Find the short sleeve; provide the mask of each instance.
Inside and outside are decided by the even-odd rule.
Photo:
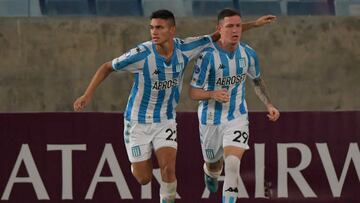
[[[149,53],[146,47],[142,45],[140,45],[136,47],[125,53],[119,57],[112,60],[112,66],[115,71],[125,70],[131,72],[135,73],[142,69],[142,65],[144,62]]]
[[[258,59],[256,52],[252,48],[247,45],[246,44],[245,49],[246,53],[248,57],[249,62],[249,66],[247,74],[251,79],[255,79],[260,77],[260,67]]]
[[[196,59],[194,67],[191,81],[190,85],[193,87],[198,88],[204,88],[205,84],[206,80],[207,82],[210,67],[211,55],[209,52],[202,52],[199,57]]]
[[[193,37],[191,37],[183,39],[184,40],[178,39],[178,41],[180,44],[180,49],[185,55],[187,57],[191,60],[191,59],[195,58],[206,48],[211,46],[212,42],[211,37],[207,35],[203,35],[205,36]]]

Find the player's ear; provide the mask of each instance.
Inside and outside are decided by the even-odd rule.
[[[216,27],[216,29],[219,33],[221,29],[221,25],[219,23]]]
[[[173,34],[175,34],[176,30],[176,26],[171,26],[170,28],[170,32]]]

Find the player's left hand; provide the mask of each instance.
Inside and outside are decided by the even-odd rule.
[[[258,18],[255,22],[256,27],[257,26],[261,26],[266,24],[271,23],[275,21],[276,21],[277,17],[273,15],[264,15],[266,16],[262,16]]]
[[[267,116],[269,119],[269,120],[274,122],[277,121],[280,116],[280,113],[274,106],[270,105],[267,108],[268,112]]]

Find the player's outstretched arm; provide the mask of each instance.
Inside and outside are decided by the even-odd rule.
[[[259,27],[273,22],[276,21],[277,17],[273,15],[265,15],[260,17],[254,21],[246,22],[242,23],[242,32],[244,32],[253,28]]]
[[[259,78],[257,78],[253,79],[253,81],[255,92],[258,97],[265,105],[267,109],[268,113],[268,115],[267,115],[270,121],[275,121],[279,118],[280,114],[278,110],[274,107],[268,95],[264,82],[260,76]]]
[[[112,63],[113,62],[109,61],[100,66],[99,68],[92,78],[84,94],[75,100],[74,104],[73,105],[75,111],[80,111],[84,109],[90,102],[93,94],[95,90],[108,75],[113,71],[112,67]]]
[[[189,92],[190,98],[194,100],[206,100],[213,99],[219,102],[224,102],[224,103],[229,101],[230,97],[227,91],[227,90],[222,89],[222,90],[207,91],[200,88],[198,88],[190,87]]]
[[[242,23],[242,32],[244,32],[253,28],[259,27],[273,22],[276,21],[277,17],[273,15],[266,15],[260,17],[254,21],[246,22]],[[215,31],[215,32],[209,35],[212,39],[213,43],[214,42],[220,39],[221,36],[219,32],[217,31]]]

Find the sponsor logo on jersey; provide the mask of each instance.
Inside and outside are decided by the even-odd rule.
[[[242,75],[231,76],[220,78],[217,79],[216,84],[216,85],[223,86],[228,86],[236,84],[240,84],[241,82],[245,80],[246,75],[244,74],[240,74]]]
[[[176,78],[172,79],[163,81],[155,81],[152,86],[152,89],[155,90],[163,90],[171,88],[178,85],[178,79]]]

